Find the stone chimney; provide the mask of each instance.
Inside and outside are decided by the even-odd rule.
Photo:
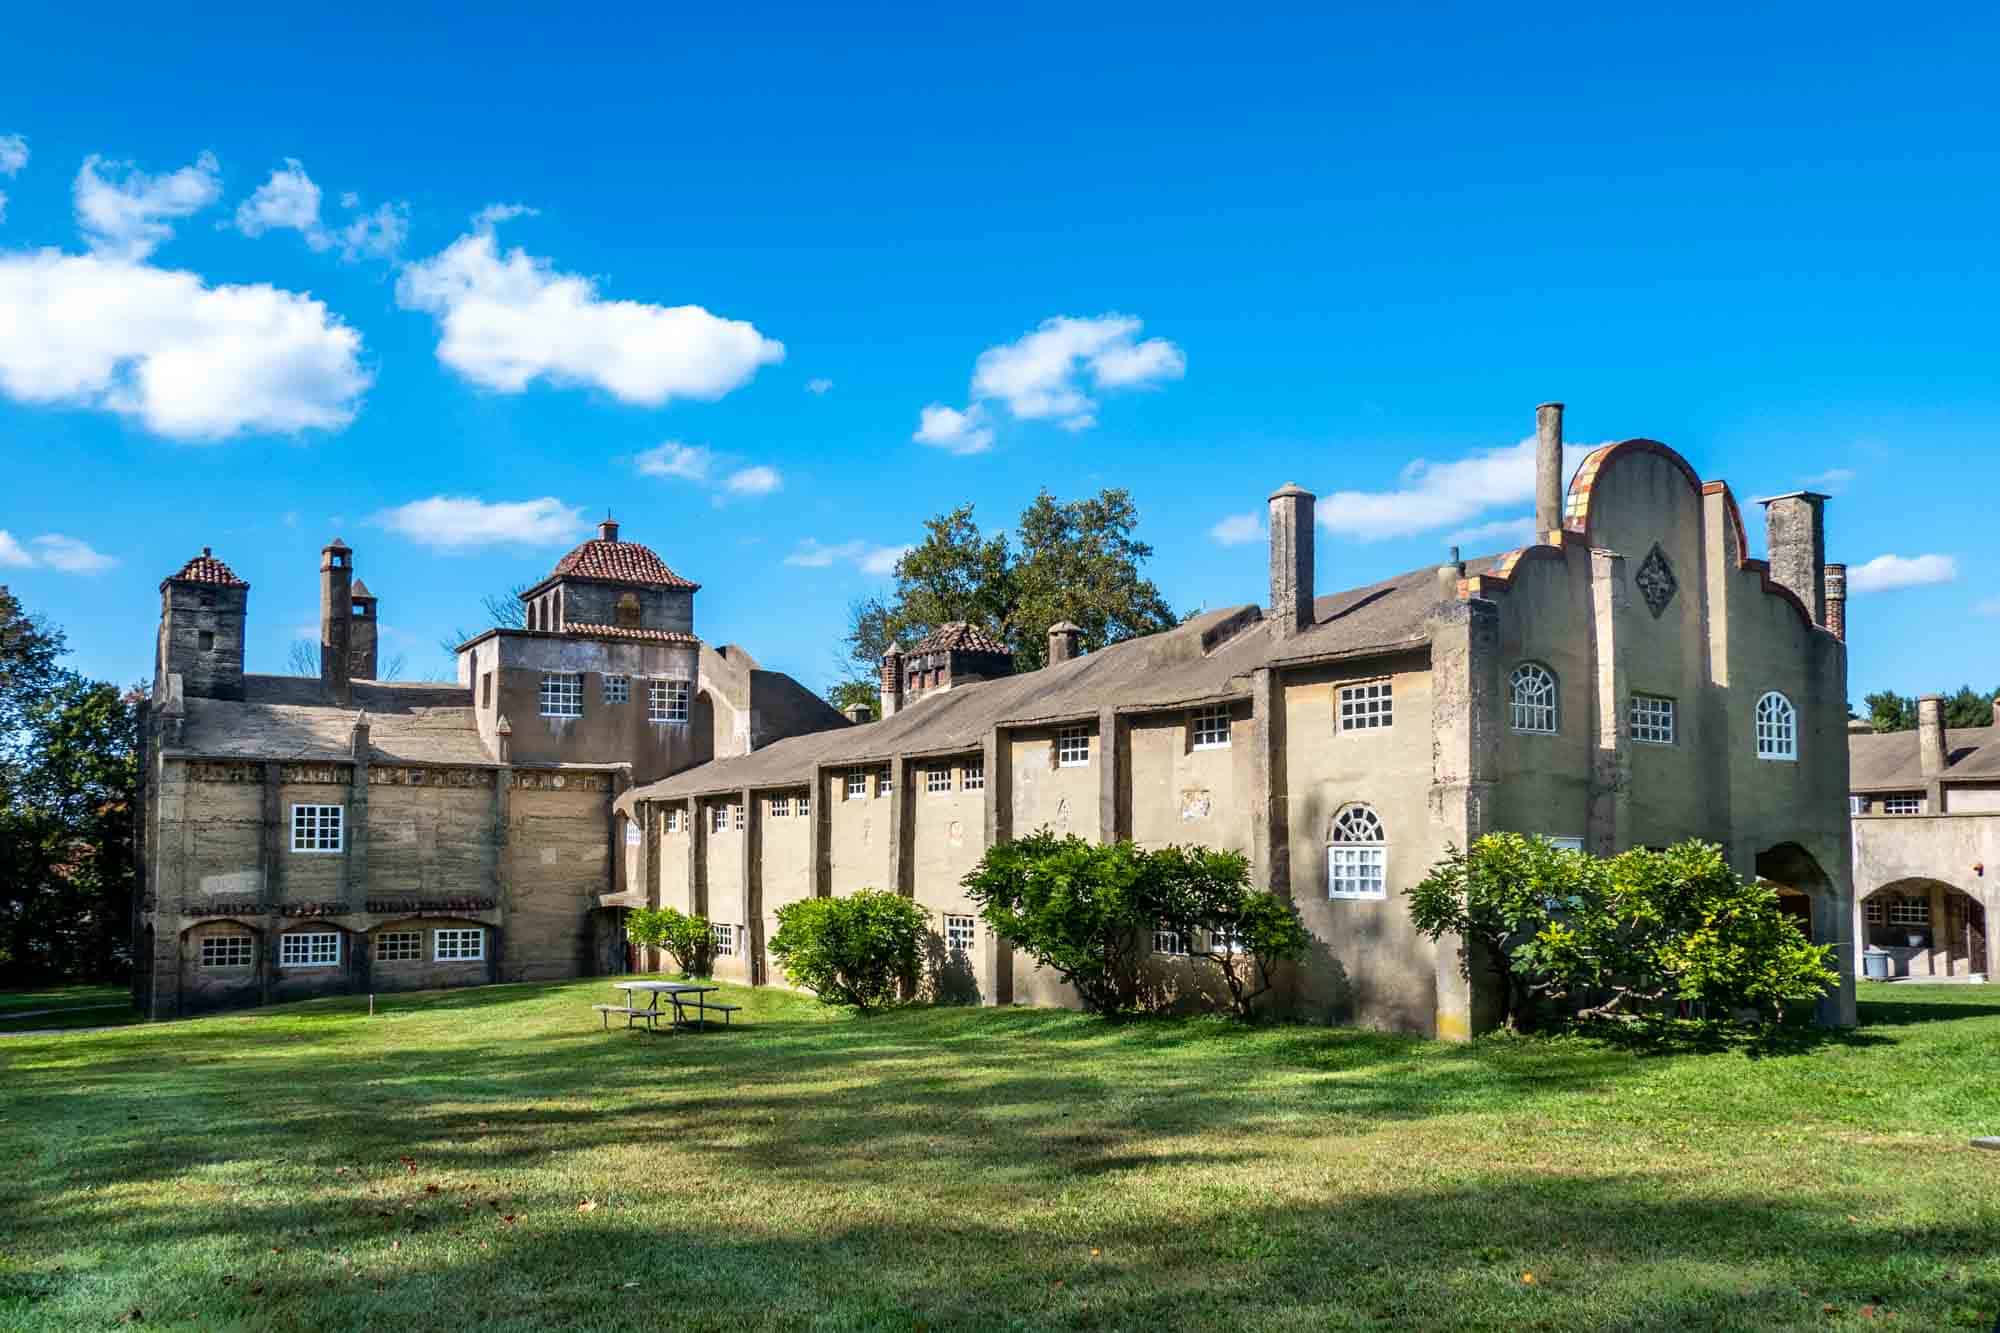
[[[1074,659],[1080,655],[1081,627],[1065,620],[1051,625],[1048,631],[1046,664],[1051,666]]]
[[[865,703],[854,703],[844,707],[843,712],[850,722],[857,725],[866,724],[873,721],[873,709]]]
[[[1928,783],[1934,784],[1944,773],[1948,765],[1948,740],[1943,718],[1943,697],[1933,694],[1921,696],[1918,701],[1918,738],[1921,773]]]
[[[1546,402],[1536,407],[1535,537],[1538,543],[1548,542],[1548,534],[1563,526],[1563,423],[1564,403]]]
[[[359,711],[356,715],[350,734],[350,753],[355,760],[367,760],[371,751],[371,743],[370,739],[371,727],[366,711]]]
[[[884,719],[894,716],[902,707],[904,691],[904,655],[900,647],[893,645],[882,655],[880,673],[880,688],[882,715]]]
[[[1826,569],[1824,555],[1824,505],[1829,496],[1806,490],[1760,500],[1765,509],[1767,545],[1771,580],[1793,592],[1805,606],[1814,625],[1826,625]]]
[[[1436,575],[1440,600],[1457,600],[1459,581],[1465,577],[1466,567],[1457,546],[1451,546],[1446,562],[1437,568]]]
[[[377,600],[361,579],[354,579],[351,590],[351,620],[350,675],[352,679],[373,680],[379,678]]]
[[[1845,640],[1845,603],[1847,595],[1847,566],[1843,563],[1827,563],[1825,567],[1824,587],[1825,603],[1825,627],[1837,638]]]
[[[1269,496],[1270,555],[1269,560],[1270,597],[1268,614],[1280,639],[1293,637],[1314,625],[1314,495],[1290,482]]]
[[[343,706],[349,703],[352,662],[351,612],[352,551],[338,537],[322,548],[321,577],[321,681],[331,702]]]

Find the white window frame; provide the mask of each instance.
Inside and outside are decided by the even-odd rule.
[[[732,923],[710,923],[710,929],[712,952],[715,957],[735,957],[737,952],[737,927]]]
[[[1336,816],[1327,848],[1327,893],[1330,900],[1386,900],[1386,832],[1376,812],[1369,805],[1357,803],[1343,808]]]
[[[1179,931],[1156,928],[1152,934],[1152,953],[1159,956],[1176,957],[1186,957],[1189,952],[1187,942]]]
[[[1393,681],[1385,678],[1339,686],[1337,693],[1338,730],[1342,733],[1390,728],[1393,724]]]
[[[1512,671],[1509,681],[1509,708],[1511,729],[1517,733],[1551,735],[1558,734],[1560,717],[1558,680],[1554,672],[1544,664],[1536,661],[1523,661]]]
[[[1868,797],[1860,795],[1850,795],[1850,815],[1864,815],[1868,813],[1869,807]]]
[[[340,966],[342,958],[341,932],[296,931],[280,936],[279,967],[287,968]],[[331,940],[330,948],[325,944]]]
[[[676,833],[680,831],[681,810],[677,807],[670,807],[665,811],[664,830],[669,833]]]
[[[1087,726],[1075,725],[1058,729],[1055,744],[1055,750],[1058,768],[1086,767],[1090,764],[1091,732]]]
[[[746,813],[744,805],[738,801],[729,805],[731,826],[734,831],[743,831],[746,826]]]
[[[334,804],[295,803],[291,807],[291,851],[296,854],[319,855],[337,855],[344,853],[345,818],[343,806]]]
[[[1928,928],[1931,924],[1930,902],[1926,899],[1910,898],[1899,898],[1888,906],[1888,924],[1892,926],[1919,927]]]
[[[1584,840],[1582,836],[1576,835],[1550,835],[1544,834],[1543,839],[1557,849],[1575,851],[1580,852],[1584,850]]]
[[[728,806],[719,803],[710,806],[710,833],[718,833],[728,830]]]
[[[436,928],[433,932],[433,962],[485,961],[485,931],[479,927]]]
[[[1798,720],[1796,707],[1783,693],[1775,690],[1764,693],[1755,704],[1754,723],[1757,757],[1761,760],[1781,762],[1796,762],[1798,758]]]
[[[960,769],[959,786],[960,791],[972,791],[983,790],[985,786],[985,777],[983,758],[966,762]]]
[[[867,800],[869,792],[869,774],[864,770],[851,770],[846,774],[845,795],[844,799],[850,801]]]
[[[628,704],[630,700],[630,676],[619,673],[603,673],[600,678],[602,703],[607,706]]]
[[[770,817],[779,818],[789,818],[791,813],[791,799],[789,795],[781,795],[768,798],[768,809]]]
[[[1886,917],[1884,901],[1877,895],[1864,901],[1864,920],[1867,925],[1881,925],[1886,924]]]
[[[893,788],[893,770],[887,766],[878,771],[876,783],[876,796],[886,798],[891,796]]]
[[[1921,815],[1927,813],[1927,796],[1921,794],[1899,793],[1883,797],[1882,803],[1883,813],[1889,815]]]
[[[1628,704],[1628,735],[1633,741],[1644,744],[1671,745],[1677,743],[1677,701],[1671,697],[1634,692]]]
[[[420,962],[423,958],[422,930],[380,931],[374,938],[371,954],[372,961],[383,962]]]
[[[1230,713],[1227,705],[1215,705],[1194,710],[1189,717],[1190,746],[1194,750],[1227,749],[1230,745]]]
[[[543,673],[538,692],[539,711],[541,716],[551,718],[579,718],[583,716],[583,689],[581,673],[567,672]]]
[[[809,792],[802,792],[795,797],[795,814],[802,818],[811,816],[811,796]]]
[[[648,682],[648,721],[657,724],[684,724],[689,722],[691,713],[691,689],[688,681],[675,679],[655,679]]]
[[[200,942],[200,966],[205,969],[213,968],[254,967],[256,960],[255,936],[249,933],[229,933],[203,936]]]
[[[942,924],[942,934],[947,958],[969,959],[976,947],[977,931],[977,917],[965,914],[944,914]]]
[[[925,768],[925,789],[927,794],[948,793],[952,791],[952,768],[948,765],[932,765]]]

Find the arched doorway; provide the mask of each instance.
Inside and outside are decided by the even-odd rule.
[[[1803,845],[1785,841],[1756,854],[1754,872],[1777,892],[1780,909],[1793,916],[1810,943],[1832,947],[1831,964],[1838,978],[1836,988],[1819,1000],[1815,1020],[1826,1026],[1853,1025],[1855,1018],[1853,1005],[1854,970],[1857,960],[1851,933],[1852,901],[1821,867],[1820,863]]]
[[[1983,905],[1976,898],[1944,882],[1926,878],[1910,878],[1889,883],[1869,893],[1861,902],[1863,947],[1888,954],[1890,977],[1969,977],[1987,972],[1989,953],[1989,925]]]

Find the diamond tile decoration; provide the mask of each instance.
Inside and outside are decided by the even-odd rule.
[[[1678,586],[1676,577],[1660,545],[1656,542],[1634,577],[1648,607],[1655,619],[1660,617],[1677,592]]]

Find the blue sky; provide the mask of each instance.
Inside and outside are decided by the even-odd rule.
[[[969,499],[998,526],[1044,486],[1063,497],[1130,486],[1161,587],[1181,609],[1260,599],[1265,553],[1246,516],[1287,479],[1326,495],[1317,578],[1329,590],[1435,560],[1454,536],[1498,550],[1531,507],[1519,446],[1542,399],[1567,400],[1572,441],[1654,436],[1748,499],[1808,483],[1837,493],[1827,520],[1832,556],[1872,568],[1850,605],[1851,692],[1993,682],[2000,602],[1986,545],[1996,421],[1994,14],[1799,8],[1647,18],[1589,8],[1228,12],[1151,5],[1126,11],[744,8],[728,13],[494,11],[474,23],[371,7],[179,17],[40,6],[8,18],[0,136],[0,579],[68,632],[78,670],[126,681],[149,671],[158,582],[206,543],[252,583],[250,669],[281,670],[291,638],[316,615],[316,550],[342,535],[415,674],[441,670],[440,633],[476,621],[480,595],[542,574],[605,509],[703,588],[696,627],[818,687],[830,678],[846,610],[929,515]]]

